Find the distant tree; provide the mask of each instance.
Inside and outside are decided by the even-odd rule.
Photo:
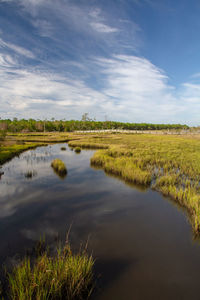
[[[5,140],[7,132],[5,131],[7,130],[0,130],[0,145],[1,143],[1,142]]]
[[[82,117],[81,121],[86,122],[86,121],[90,121],[91,119],[89,117],[89,113],[84,113],[82,116]]]

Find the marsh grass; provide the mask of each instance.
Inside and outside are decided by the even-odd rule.
[[[56,173],[57,174],[61,177],[65,177],[67,173],[67,169],[66,166],[62,160],[58,159],[54,159],[51,164],[51,166],[54,170]]]
[[[22,262],[14,268],[12,272],[8,274],[9,289],[8,298],[14,300],[35,300],[58,299],[65,299],[69,300],[76,299],[88,299],[92,291],[93,268],[94,262],[92,256],[88,256],[85,249],[76,254],[72,253],[69,243],[68,243],[63,247],[58,247],[55,256],[50,256],[46,251],[37,257],[33,263],[29,257],[24,258]]]
[[[52,132],[39,133],[35,133],[31,132],[33,133],[10,133],[7,135],[7,139],[9,140],[13,140],[13,139],[18,141],[33,142],[52,143],[62,143],[70,141],[70,138],[68,134],[64,133]]]
[[[78,141],[71,141],[68,143],[69,147],[81,147],[83,149],[108,149],[109,147],[109,145],[97,143],[96,142],[86,141],[83,142],[82,140]]]
[[[17,155],[18,155],[23,152],[30,149],[33,149],[39,146],[44,146],[44,144],[40,143],[29,143],[21,145],[16,144],[12,145],[4,145],[0,147],[0,164],[2,164],[8,161]]]
[[[81,148],[79,147],[75,147],[75,149],[74,149],[76,153],[80,153],[81,152]]]

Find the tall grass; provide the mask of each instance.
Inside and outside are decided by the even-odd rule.
[[[77,254],[73,254],[68,243],[63,248],[59,247],[55,256],[49,256],[46,251],[33,262],[32,264],[30,258],[26,257],[19,265],[14,268],[13,272],[8,275],[9,287],[8,298],[15,300],[36,300],[59,299],[65,299],[69,300],[76,299],[88,299],[91,293],[93,270],[94,261],[92,257],[87,255],[85,250]]]

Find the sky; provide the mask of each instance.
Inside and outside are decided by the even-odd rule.
[[[80,120],[84,113],[97,120],[109,120],[127,122],[170,123],[178,123],[196,126],[200,124],[200,40],[199,36],[200,28],[200,1],[196,0],[59,0],[0,0],[0,115],[2,119],[7,118],[64,119],[68,120],[75,119]]]

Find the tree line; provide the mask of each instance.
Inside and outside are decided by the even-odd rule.
[[[0,119],[0,131],[17,132],[49,132],[53,131],[66,132],[71,132],[79,130],[104,130],[108,129],[133,130],[150,130],[185,129],[189,129],[188,125],[174,124],[161,124],[139,123],[127,123],[112,121],[98,121],[85,118],[83,117],[81,121],[77,120],[53,120],[55,119],[47,120],[19,119],[14,118],[13,120],[9,119]]]

